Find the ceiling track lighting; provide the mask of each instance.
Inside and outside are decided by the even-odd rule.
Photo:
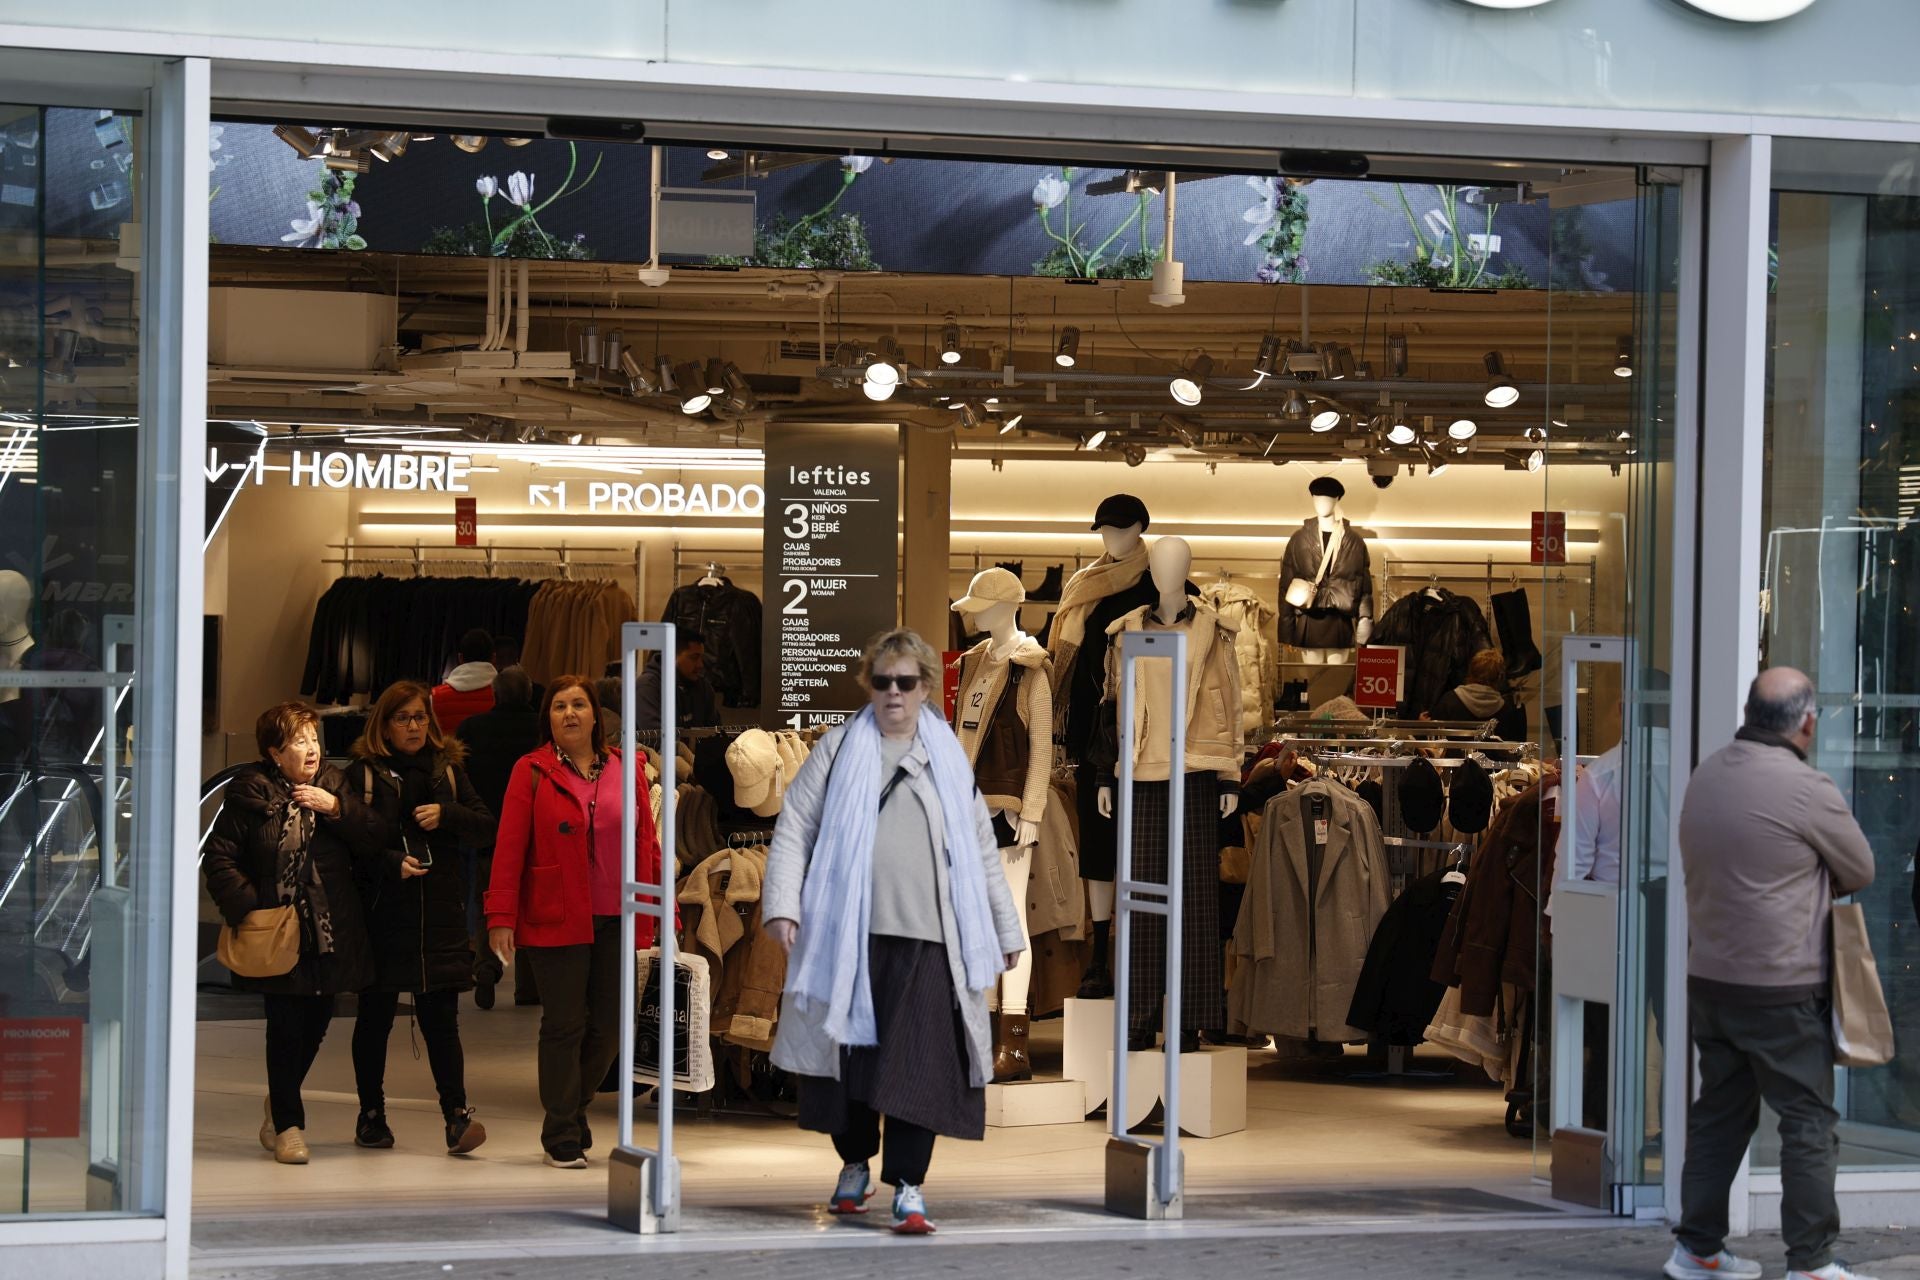
[[[1537,473],[1542,469],[1545,460],[1544,451],[1536,448],[1526,456],[1524,466],[1529,473]]]
[[[1000,429],[999,434],[1003,436],[1010,433],[1019,427],[1024,418],[1023,414],[1017,413],[1005,420]]]
[[[1408,366],[1408,353],[1407,340],[1404,334],[1389,336],[1386,341],[1387,376],[1397,378],[1406,377]]]
[[[889,401],[898,389],[900,383],[894,382],[872,382],[863,380],[859,385],[863,394],[871,401],[880,402]],[[940,399],[945,397],[935,397]]]
[[[1107,439],[1110,433],[1105,428],[1094,432],[1084,443],[1083,448],[1087,450],[1098,450]]]
[[[1170,381],[1169,392],[1176,402],[1191,407],[1200,404],[1204,396],[1205,383],[1211,375],[1214,362],[1204,351],[1197,351]]]
[[[487,135],[463,135],[455,134],[450,135],[450,139],[455,147],[468,154],[476,154],[486,146],[489,140]]]
[[[1325,363],[1321,352],[1298,339],[1288,340],[1285,369],[1290,376],[1305,381],[1317,380],[1325,371]]]
[[[704,385],[709,395],[717,397],[725,394],[727,390],[724,363],[717,357],[710,357],[704,367]]]
[[[1297,387],[1289,391],[1283,406],[1283,412],[1289,418],[1297,421],[1307,414],[1309,407],[1306,397]]]
[[[727,150],[717,147],[707,149],[706,155],[709,160],[718,161],[723,161],[728,159],[730,154]]]
[[[704,412],[712,403],[713,395],[706,390],[706,379],[701,366],[692,361],[687,361],[673,369],[670,386],[678,396],[682,412],[690,416]]]
[[[322,162],[325,168],[339,172],[350,172],[360,176],[371,171],[371,160],[365,155],[353,153],[338,153],[325,156]]]
[[[1523,429],[1523,439],[1529,443],[1544,443],[1548,437],[1547,428],[1539,426],[1529,426]]]
[[[868,352],[864,377],[867,383],[873,385],[896,385],[903,379],[905,363],[897,345],[891,337],[887,337]]]
[[[722,377],[727,405],[735,411],[744,414],[757,406],[757,398],[746,378],[735,364],[729,361],[723,364]]]
[[[655,387],[645,367],[630,348],[620,351],[619,358],[620,371],[627,377],[629,394],[636,396],[651,394]]]
[[[1613,372],[1616,377],[1626,379],[1634,376],[1633,362],[1634,346],[1632,335],[1623,335],[1616,339],[1616,349]]]
[[[322,152],[324,143],[322,138],[310,130],[296,125],[282,124],[274,127],[273,133],[290,147],[303,159],[310,159]]]
[[[1339,410],[1331,406],[1327,406],[1314,415],[1310,423],[1311,430],[1317,433],[1329,432],[1339,426],[1342,416]]]
[[[1246,389],[1254,389],[1266,378],[1274,375],[1278,367],[1281,349],[1281,341],[1277,336],[1270,334],[1263,337],[1254,364],[1254,370],[1257,376],[1256,381]]]
[[[1068,326],[1062,329],[1055,349],[1054,360],[1055,365],[1062,368],[1072,368],[1076,366],[1081,335],[1080,328],[1073,326]]]
[[[1127,466],[1132,467],[1137,467],[1143,464],[1146,459],[1147,453],[1146,449],[1138,444],[1129,444],[1122,451],[1122,456]]]
[[[942,330],[940,360],[945,365],[957,365],[963,361],[963,335],[953,316],[949,315]]]
[[[1520,390],[1505,370],[1503,358],[1498,351],[1490,351],[1485,356],[1483,362],[1489,377],[1483,396],[1484,403],[1490,408],[1503,409],[1513,406],[1520,398]]]
[[[1385,437],[1389,443],[1398,446],[1413,445],[1419,438],[1418,431],[1406,420],[1405,405],[1395,405]]]
[[[1466,441],[1474,438],[1478,431],[1477,423],[1469,418],[1462,417],[1451,422],[1447,429],[1448,436],[1455,441]]]
[[[979,427],[985,421],[985,410],[970,402],[962,401],[950,406],[959,412],[958,422],[960,426],[970,429]]]

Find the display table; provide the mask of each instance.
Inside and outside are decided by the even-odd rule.
[[[1072,1079],[1040,1080],[986,1086],[986,1124],[991,1128],[1083,1123],[1088,1113],[1084,1101],[1085,1089],[1083,1082]]]
[[[1205,1046],[1196,1052],[1180,1055],[1181,1132],[1209,1139],[1246,1129],[1248,1050],[1240,1046]],[[1084,1084],[1083,1115],[1090,1115],[1108,1103],[1112,1080],[1114,1001],[1067,999],[1064,1012],[1063,1071],[1067,1078]],[[1165,1074],[1163,1051],[1157,1049],[1130,1053],[1128,1067],[1128,1099],[1125,1106],[1126,1127],[1131,1131],[1149,1118],[1161,1100]]]

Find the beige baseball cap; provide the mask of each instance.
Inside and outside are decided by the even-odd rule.
[[[734,802],[762,817],[772,817],[780,811],[784,789],[780,754],[774,738],[763,729],[751,729],[737,737],[726,751],[726,762],[734,781]]]
[[[970,614],[982,612],[996,604],[1006,603],[1021,604],[1026,598],[1023,586],[1018,578],[1006,568],[994,567],[980,571],[972,580],[966,595],[950,607],[955,612]]]

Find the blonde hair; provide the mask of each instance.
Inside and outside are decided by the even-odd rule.
[[[870,685],[872,675],[880,662],[903,657],[911,658],[917,665],[924,685],[931,694],[942,687],[942,664],[939,654],[913,629],[901,627],[882,633],[870,642],[861,661],[858,673],[862,684]]]

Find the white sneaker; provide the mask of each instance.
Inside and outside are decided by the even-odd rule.
[[[1873,1280],[1873,1278],[1853,1270],[1843,1262],[1837,1260],[1815,1271],[1792,1270],[1788,1271],[1788,1280]]]
[[[1706,1257],[1694,1255],[1677,1242],[1662,1271],[1669,1280],[1760,1280],[1764,1270],[1758,1262],[1736,1256],[1724,1250]],[[1820,1280],[1837,1280],[1823,1276]]]
[[[927,1217],[925,1201],[921,1189],[911,1184],[902,1184],[897,1185],[892,1207],[892,1232],[902,1235],[931,1235],[937,1230]]]

